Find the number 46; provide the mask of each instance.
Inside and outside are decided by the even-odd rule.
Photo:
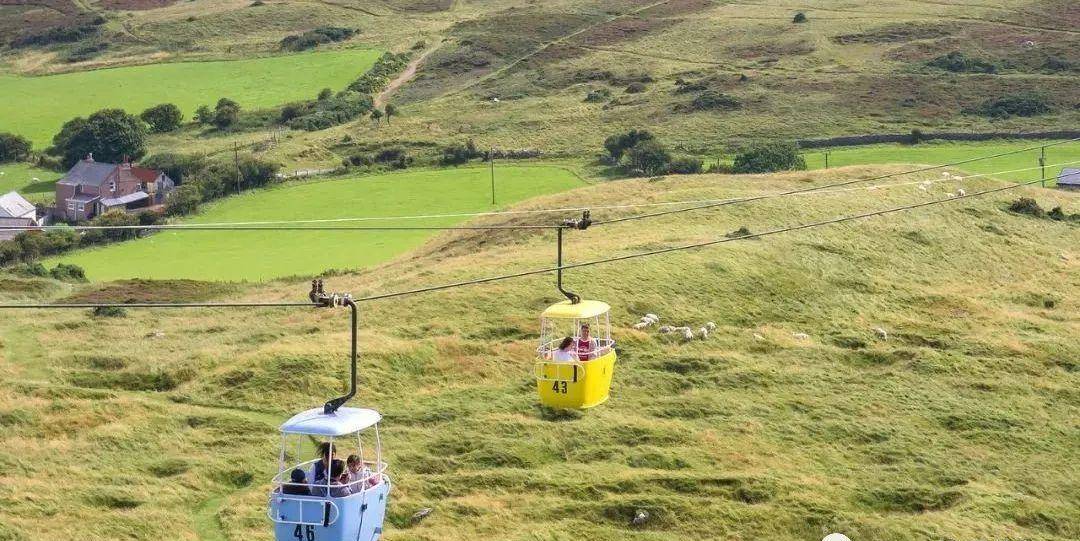
[[[315,541],[315,529],[312,525],[307,525],[305,529],[301,525],[297,525],[294,531],[294,537],[299,541]]]

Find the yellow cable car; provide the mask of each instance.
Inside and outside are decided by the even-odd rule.
[[[541,314],[541,342],[537,350],[537,361],[535,365],[535,374],[539,396],[544,405],[556,408],[589,408],[600,404],[608,400],[616,356],[614,342],[611,338],[609,316],[610,306],[600,301],[584,300],[577,302],[569,300],[550,306]]]

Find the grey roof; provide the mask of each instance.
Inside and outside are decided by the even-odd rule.
[[[29,213],[35,211],[35,206],[26,200],[13,190],[12,192],[0,196],[0,218],[20,218]]]
[[[139,191],[116,198],[106,198],[101,200],[101,203],[105,206],[110,207],[120,205],[125,205],[129,203],[149,198],[149,194]]]
[[[1080,169],[1076,168],[1063,168],[1057,179],[1057,184],[1075,185],[1080,186]]]
[[[79,160],[68,172],[60,182],[66,184],[75,184],[99,186],[103,185],[112,172],[116,169],[116,165],[85,160]]]

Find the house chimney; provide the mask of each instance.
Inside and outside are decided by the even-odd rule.
[[[123,157],[122,166],[127,169],[130,169],[131,167],[129,156],[125,154]]]
[[[84,161],[93,162],[94,160],[92,152],[90,153],[88,153]]]

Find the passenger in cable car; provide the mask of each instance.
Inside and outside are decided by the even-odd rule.
[[[551,359],[556,362],[571,362],[577,360],[577,358],[571,348],[574,344],[575,340],[571,337],[565,337],[560,343],[558,348],[551,353]]]
[[[598,343],[596,339],[590,337],[590,328],[588,323],[582,323],[579,328],[579,336],[577,342],[577,350],[578,360],[583,361],[587,361],[594,357],[597,353]]]
[[[330,488],[330,496],[336,498],[346,497],[353,493],[349,486],[349,477],[345,462],[338,459],[334,459],[331,464],[330,475],[331,475]]]
[[[299,468],[292,469],[290,476],[291,483],[283,483],[282,492],[289,495],[302,495],[306,496],[312,494],[307,483],[305,472]]]
[[[319,485],[326,486],[326,475],[334,456],[334,445],[330,442],[323,442],[319,444],[318,451],[321,460],[315,462],[312,468],[312,485],[318,486]],[[316,494],[320,496],[325,494]]]

